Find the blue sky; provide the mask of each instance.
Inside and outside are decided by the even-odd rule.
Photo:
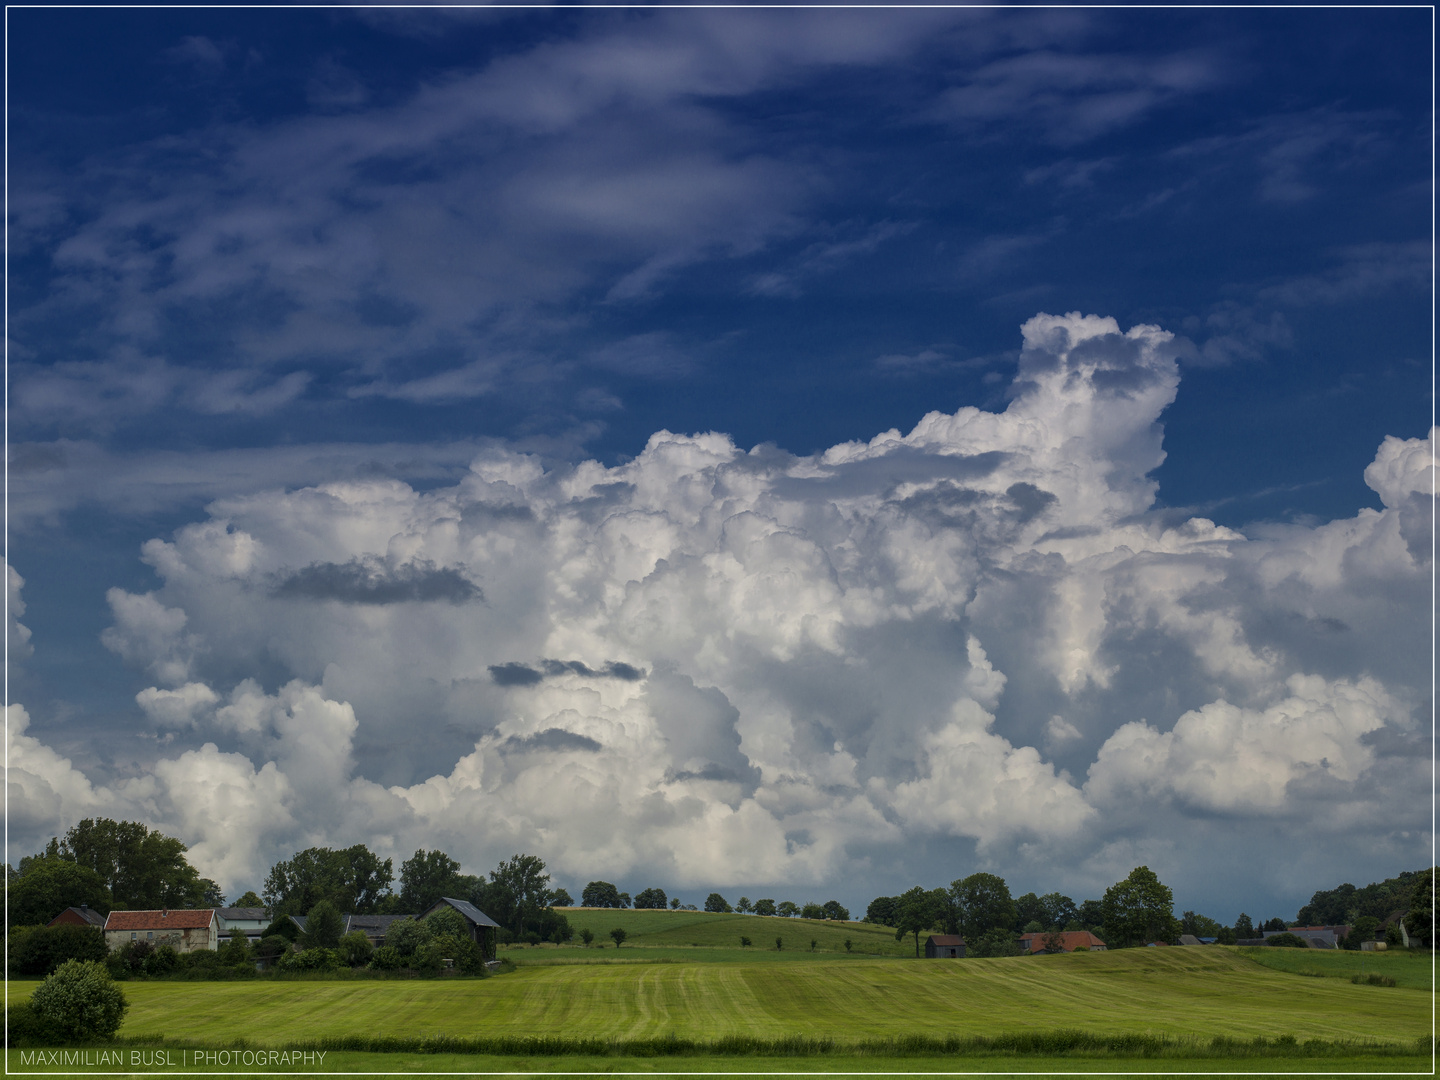
[[[1188,908],[1287,916],[1316,889],[1424,865],[1429,551],[1427,438],[1431,419],[1431,12],[1427,10],[11,10],[9,14],[10,535],[12,745],[29,770],[10,830],[22,849],[101,809],[166,827],[237,894],[298,846],[369,841],[391,854],[444,845],[474,870],[532,849],[571,885],[599,876],[679,891],[770,888],[849,901],[985,869],[1084,899],[1148,859]],[[1261,871],[1232,855],[1289,836],[1298,850]],[[537,796],[539,776],[571,776],[575,802]],[[1305,843],[1327,813],[1332,844]]]

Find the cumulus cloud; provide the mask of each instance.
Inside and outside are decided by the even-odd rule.
[[[211,503],[207,516],[143,547],[162,584],[149,594],[112,590],[107,645],[157,682],[136,699],[149,722],[189,747],[106,794],[27,733],[24,710],[12,727],[13,805],[29,834],[113,800],[181,830],[214,875],[242,887],[265,861],[309,844],[366,842],[387,856],[440,845],[476,869],[515,850],[536,850],[567,880],[641,873],[676,886],[840,882],[866,871],[932,879],[933,852],[972,865],[1101,888],[1141,859],[1179,887],[1205,888],[1254,815],[1297,839],[1323,817],[1333,858],[1385,848],[1424,857],[1426,775],[1412,745],[1427,692],[1430,440],[1387,438],[1364,475],[1385,506],[1326,524],[1272,526],[1251,536],[1154,508],[1162,413],[1178,392],[1180,342],[1159,328],[1073,312],[1028,320],[1009,404],[1002,413],[966,408],[800,458],[766,445],[746,452],[723,434],[657,432],[631,461],[554,466],[500,445],[480,450],[458,482],[421,491],[395,479],[354,477],[297,489],[243,492]]]

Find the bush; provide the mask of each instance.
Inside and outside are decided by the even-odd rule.
[[[621,946],[628,936],[627,931],[623,928],[614,928],[609,932],[609,936],[614,940],[617,948]]]
[[[256,943],[253,949],[252,958],[257,961],[267,964],[273,963],[291,947],[291,940],[279,934],[267,935]]]
[[[343,916],[330,901],[322,899],[312,907],[306,917],[306,929],[299,939],[303,949],[322,948],[333,948],[337,946],[344,926]]]
[[[1309,943],[1304,939],[1292,933],[1287,932],[1272,935],[1266,939],[1266,945],[1270,946],[1294,948],[1310,948]]]
[[[277,971],[289,973],[308,971],[337,970],[344,966],[344,960],[339,950],[322,948],[310,948],[297,952],[283,954],[276,965]]]
[[[393,946],[384,945],[374,950],[371,956],[369,965],[372,970],[383,971],[392,971],[399,970],[405,966],[404,959]]]
[[[469,937],[469,923],[452,907],[446,906],[426,915],[423,921],[429,928],[432,936],[447,935],[454,937]]]
[[[69,960],[64,963],[35,990],[29,1003],[37,1016],[63,1034],[69,1042],[111,1038],[118,1030],[129,1006],[121,988],[115,985],[104,965],[96,962]]]
[[[424,922],[420,922],[413,919],[404,919],[391,923],[384,938],[384,944],[394,948],[405,958],[413,956],[417,949],[431,938],[431,928]]]
[[[65,1032],[50,1020],[35,1013],[29,1002],[25,1001],[10,1006],[5,1015],[6,1044],[11,1048],[52,1047],[62,1045],[69,1041]]]
[[[1016,956],[1021,954],[1021,948],[1009,931],[997,928],[982,935],[967,945],[967,956],[979,958]]]
[[[224,966],[224,958],[220,952],[208,950],[197,950],[190,953],[180,955],[176,966],[181,969],[186,969],[199,972],[214,971]]]
[[[339,950],[344,957],[346,963],[353,967],[362,966],[368,963],[375,948],[363,931],[356,930],[344,935],[339,941]]]
[[[94,926],[61,925],[54,927],[35,927],[11,932],[9,943],[11,972],[19,975],[42,976],[51,973],[68,960],[104,962],[109,954],[101,931]]]
[[[1393,977],[1376,973],[1371,973],[1367,976],[1363,976],[1357,973],[1351,977],[1352,984],[1363,984],[1393,987],[1397,985]]]
[[[180,956],[174,948],[167,944],[162,944],[155,947],[144,960],[142,965],[144,974],[151,976],[162,976],[175,970],[180,965]]]

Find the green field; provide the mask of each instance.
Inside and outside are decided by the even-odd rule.
[[[487,980],[379,981],[140,982],[125,984],[132,1005],[121,1034],[129,1037],[202,1039],[220,1046],[243,1038],[257,1045],[362,1033],[373,1036],[532,1037],[537,1035],[607,1039],[682,1038],[708,1041],[732,1036],[777,1039],[800,1035],[845,1043],[923,1033],[964,1036],[1053,1029],[1208,1038],[1219,1035],[1242,1039],[1288,1035],[1301,1039],[1412,1041],[1430,1034],[1430,994],[1411,989],[1351,985],[1348,980],[1304,977],[1266,968],[1224,948],[1139,950],[983,960],[936,961],[820,960],[782,964],[702,963],[535,965]],[[25,996],[34,983],[11,982],[11,996]]]
[[[829,958],[865,956],[913,957],[916,949],[913,938],[898,942],[893,929],[862,922],[839,922],[721,913],[622,909],[572,908],[560,909],[578,936],[569,946],[513,947],[505,952],[518,962],[535,952],[537,960],[549,950],[567,955],[577,948],[587,953],[604,952],[613,960],[618,953],[608,934],[612,928],[624,928],[628,936],[618,952],[642,948],[653,959],[652,949],[709,950],[727,955],[666,954],[687,959],[789,960],[804,957]],[[579,931],[589,928],[596,940],[587,950],[578,942]],[[749,937],[753,944],[748,948],[741,947],[741,936]],[[783,939],[783,948],[776,950],[775,938]],[[845,940],[851,940],[851,951],[845,948]],[[811,940],[817,943],[812,953]]]
[[[1238,950],[1245,958],[1272,969],[1312,977],[1330,977],[1348,980],[1354,975],[1376,973],[1393,977],[1398,987],[1417,989],[1431,989],[1434,971],[1431,952],[1421,950],[1376,952],[1255,947]]]

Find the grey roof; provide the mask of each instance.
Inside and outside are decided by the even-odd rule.
[[[424,914],[427,915],[434,911],[442,903],[450,905],[472,924],[500,929],[499,925],[487,915],[467,901],[446,897],[442,897],[440,901]]]
[[[355,930],[366,931],[386,931],[392,922],[416,917],[408,914],[390,915],[352,915],[345,916],[344,932],[348,933]]]
[[[216,913],[220,918],[232,921],[252,920],[256,921],[269,919],[267,909],[260,907],[227,907],[217,909]]]
[[[307,916],[290,915],[289,917],[299,928],[302,933],[306,931],[306,924]]]
[[[98,912],[85,906],[77,907],[72,906],[64,910],[69,911],[73,911],[91,925],[102,927],[106,924],[106,917]]]

